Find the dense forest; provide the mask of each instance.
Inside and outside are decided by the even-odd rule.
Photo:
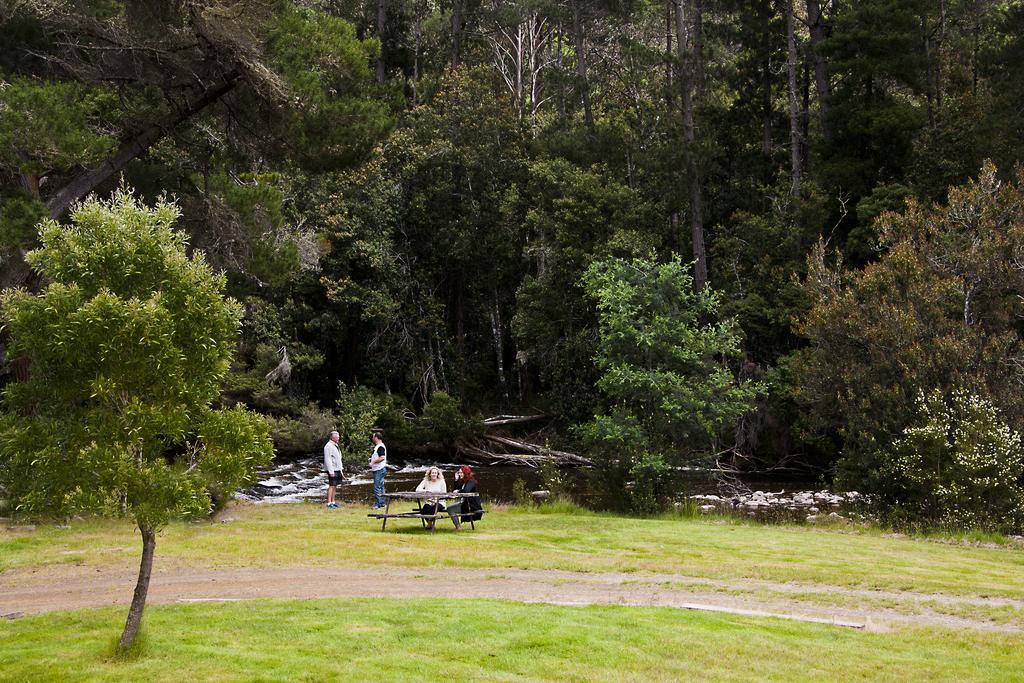
[[[278,452],[310,452],[336,424],[360,454],[369,425],[383,426],[399,450],[478,443],[480,418],[497,414],[544,415],[546,447],[590,456],[611,489],[630,491],[621,504],[649,510],[671,495],[666,472],[681,465],[713,463],[724,470],[801,472],[873,494],[890,509],[948,524],[1020,528],[1024,523],[1024,466],[1019,431],[1024,428],[1024,173],[1024,2],[998,0],[0,0],[0,287],[39,288],[42,277],[26,261],[43,219],[66,220],[77,201],[127,187],[149,206],[166,197],[177,205],[189,245],[227,276],[227,291],[244,306],[241,342],[219,401],[246,405],[267,415]],[[32,364],[4,355],[3,382],[23,381]]]

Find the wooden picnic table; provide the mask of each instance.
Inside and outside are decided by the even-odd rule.
[[[382,519],[382,531],[385,531],[388,518],[419,518],[426,527],[426,519],[452,518],[452,514],[445,509],[438,509],[438,513],[427,515],[422,513],[422,506],[426,501],[439,500],[448,500],[474,498],[479,498],[479,493],[447,492],[443,493],[427,491],[402,491],[398,492],[385,492],[386,505],[383,513],[369,513],[368,517]],[[390,513],[390,504],[393,499],[417,501],[417,510],[405,513]],[[483,514],[483,509],[472,513],[464,513],[468,515],[475,514]],[[470,519],[471,528],[475,529],[474,520]],[[432,525],[431,532],[435,531]]]

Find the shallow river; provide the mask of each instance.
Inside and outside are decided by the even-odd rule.
[[[278,503],[308,500],[320,502],[326,499],[327,480],[322,464],[322,456],[311,456],[294,459],[278,459],[273,464],[259,472],[256,484],[237,493],[239,498],[267,503]],[[509,466],[489,467],[474,467],[482,496],[493,501],[513,501],[513,484],[521,478],[528,492],[544,488],[540,472],[534,468]],[[414,490],[429,466],[436,465],[442,469],[449,487],[454,483],[454,472],[460,463],[452,462],[403,461],[392,457],[392,467],[386,479],[386,490]],[[372,500],[372,478],[369,469],[355,469],[346,465],[345,473],[346,481],[337,491],[338,501],[370,504]],[[717,483],[711,473],[692,471],[680,473],[680,488],[687,494],[719,494]],[[797,491],[815,488],[813,482],[768,481],[752,479],[743,482],[753,490],[776,491]],[[576,497],[586,502],[588,489],[585,469],[569,468],[560,471]]]

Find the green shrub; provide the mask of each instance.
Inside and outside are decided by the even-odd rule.
[[[646,515],[654,514],[666,507],[671,493],[670,486],[670,477],[671,469],[662,456],[651,453],[641,453],[632,460],[629,471],[632,479],[627,485],[630,508],[635,513]]]
[[[523,479],[518,478],[513,482],[512,489],[512,495],[515,505],[523,507],[530,507],[533,503],[532,495],[527,490],[526,483]]]
[[[925,512],[933,520],[953,513],[915,497],[908,501],[896,491],[916,490],[925,484],[909,482],[915,475],[904,471],[898,488],[889,460],[899,439],[903,454],[924,446],[919,428],[938,415],[922,416],[914,400],[923,393],[931,405],[937,392],[950,396],[960,387],[991,400],[1010,429],[1024,429],[1024,367],[1017,361],[1024,351],[1020,322],[1024,309],[1024,272],[1019,255],[1024,252],[1024,168],[1005,182],[988,162],[975,180],[949,190],[947,206],[908,200],[902,213],[883,212],[875,222],[880,256],[863,269],[844,268],[820,243],[809,257],[805,289],[811,307],[797,320],[797,329],[809,342],[792,359],[795,398],[802,404],[800,431],[838,446],[829,450],[842,456],[835,462],[843,486],[870,494],[899,507],[893,515],[914,517]],[[975,494],[951,489],[939,497],[957,499]],[[959,484],[940,475],[932,488]],[[960,418],[967,419],[961,408],[953,408]],[[937,445],[924,450],[938,454]]]
[[[539,471],[543,484],[543,488],[550,491],[552,498],[556,498],[571,499],[569,481],[563,472],[553,460],[543,460],[539,467]]]
[[[479,422],[463,415],[462,408],[460,401],[446,393],[438,391],[434,393],[430,401],[424,408],[423,413],[418,423],[423,431],[427,441],[439,441],[449,446],[453,445],[457,439],[475,436],[482,431]]]
[[[378,427],[381,417],[389,412],[393,404],[389,396],[363,386],[348,387],[342,381],[339,385],[339,397],[336,404],[338,412],[336,428],[340,435],[340,447],[345,458],[364,461],[369,458],[371,443],[371,433],[374,427]]]
[[[998,410],[987,400],[963,390],[955,390],[948,398],[938,391],[920,395],[916,405],[916,415],[887,453],[880,456],[884,462],[883,471],[892,484],[885,494],[886,501],[892,504],[895,515],[909,521],[924,521],[952,529],[980,529],[996,531],[1018,531],[1024,528],[1024,453],[1019,433],[1009,428]]]
[[[425,406],[421,415],[417,417],[408,406],[401,405],[397,399],[391,398],[380,418],[380,424],[386,427],[390,436],[390,442],[400,447],[413,449],[426,444],[440,444],[450,449],[459,439],[471,439],[481,434],[483,429],[479,419],[464,416],[460,400],[445,392],[437,391]]]
[[[319,408],[312,403],[301,409],[298,417],[267,417],[276,452],[288,454],[306,454],[318,452],[329,437],[330,432],[336,428],[337,419],[330,412]]]

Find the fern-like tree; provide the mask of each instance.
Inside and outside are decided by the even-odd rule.
[[[129,648],[138,633],[146,600],[158,530],[172,517],[208,514],[216,498],[230,493],[273,453],[263,418],[243,409],[217,410],[211,407],[233,354],[240,321],[240,307],[223,295],[224,278],[211,270],[200,253],[188,255],[183,234],[173,228],[180,214],[172,203],[146,208],[124,189],[107,202],[91,199],[77,207],[68,226],[49,221],[40,226],[41,247],[29,253],[28,261],[45,279],[40,293],[9,289],[2,296],[2,320],[10,342],[9,353],[28,360],[28,380],[9,385],[1,396],[5,411],[0,420],[0,486],[6,487],[16,513],[37,516],[96,512],[129,515],[139,527],[143,545],[139,576],[118,650]]]

